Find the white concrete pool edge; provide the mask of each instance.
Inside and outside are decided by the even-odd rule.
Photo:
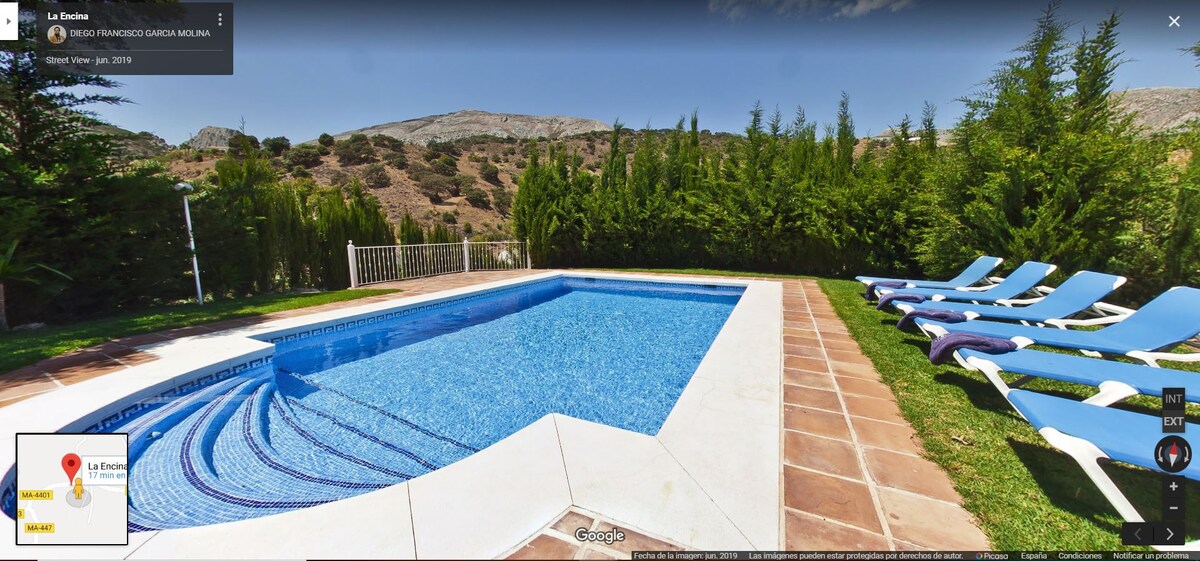
[[[324,505],[261,518],[193,528],[131,534],[129,547],[42,546],[21,548],[0,541],[0,557],[126,558],[405,557],[440,558],[496,557],[533,534],[572,505],[596,512],[620,523],[694,547],[717,549],[778,549],[780,541],[779,514],[780,405],[782,288],[780,282],[553,271],[534,275],[280,320],[260,325],[166,342],[146,347],[162,359],[44,394],[1,409],[0,474],[8,474],[14,458],[13,432],[51,432],[93,423],[125,406],[111,403],[160,392],[230,365],[271,354],[274,346],[249,337],[281,334],[490,289],[518,285],[561,275],[624,280],[746,286],[745,292],[656,437],[652,437],[560,415],[548,415],[490,447],[452,465],[392,487]],[[61,410],[102,412],[64,421]],[[14,521],[2,516],[1,534],[15,531]]]

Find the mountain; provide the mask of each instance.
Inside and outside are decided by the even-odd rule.
[[[1167,133],[1179,130],[1189,121],[1200,118],[1200,88],[1153,87],[1132,89],[1113,94],[1118,108],[1123,110],[1136,112],[1133,123],[1149,134]]]
[[[111,125],[103,124],[92,127],[96,132],[108,136],[115,146],[118,158],[122,160],[129,160],[149,158],[163,154],[172,148],[165,140],[152,133],[146,131],[135,132]]]
[[[463,110],[457,112],[377,125],[333,135],[338,140],[360,133],[368,135],[382,134],[394,137],[406,142],[424,145],[431,141],[448,141],[477,136],[492,136],[500,138],[548,138],[552,139],[595,131],[611,131],[611,126],[598,120],[565,116],[541,116],[497,113],[475,110]]]
[[[1119,112],[1133,112],[1133,125],[1145,135],[1166,134],[1180,131],[1191,121],[1200,119],[1200,88],[1151,87],[1131,89],[1112,93],[1111,98]],[[892,143],[893,128],[886,128],[879,134],[869,138],[876,147],[887,147]],[[938,129],[938,146],[950,145],[953,140],[953,129]],[[913,130],[911,139],[917,139],[918,132]]]
[[[234,135],[239,133],[239,131],[229,128],[213,126],[206,126],[200,130],[197,134],[181,145],[196,149],[201,149],[212,148],[224,150],[228,148],[228,141]]]

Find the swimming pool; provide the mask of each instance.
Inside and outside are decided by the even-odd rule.
[[[560,277],[413,309],[381,322],[276,343],[274,360],[152,406],[104,430],[131,433],[130,522],[133,530],[185,527],[256,517],[337,500],[399,483],[465,458],[553,412],[651,435],[657,432],[742,294],[743,288]]]

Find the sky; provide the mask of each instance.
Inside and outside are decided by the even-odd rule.
[[[695,109],[702,129],[741,132],[756,101],[789,117],[800,107],[819,123],[832,121],[841,92],[848,94],[858,135],[877,134],[907,115],[917,119],[926,100],[938,107],[938,127],[951,127],[963,111],[957,99],[969,94],[1027,38],[1046,3],[1042,0],[668,0],[653,1],[495,0],[382,1],[234,0],[234,74],[230,76],[119,76],[120,93],[132,103],[92,108],[105,120],[128,129],[153,132],[176,145],[206,125],[238,128],[244,118],[247,133],[262,137],[283,135],[296,142],[366,126],[467,109],[542,115],[566,115],[622,122],[631,127],[668,128]],[[1189,0],[1120,1],[1064,0],[1059,8],[1073,40],[1115,8],[1121,14],[1120,43],[1124,61],[1116,76],[1116,89],[1159,86],[1199,87],[1200,67],[1180,50],[1200,40],[1200,2]],[[1179,27],[1169,27],[1170,15],[1179,17]]]

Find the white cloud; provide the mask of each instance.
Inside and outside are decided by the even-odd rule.
[[[859,17],[875,11],[885,9],[891,12],[895,12],[912,6],[916,2],[913,0],[854,0],[849,2],[839,2],[839,8],[836,14],[839,17]]]
[[[802,17],[814,15],[821,17],[838,17],[855,18],[877,11],[884,10],[895,12],[913,6],[917,0],[709,0],[708,7],[710,12],[717,13],[735,21],[742,19],[753,12],[762,11],[785,17]]]

